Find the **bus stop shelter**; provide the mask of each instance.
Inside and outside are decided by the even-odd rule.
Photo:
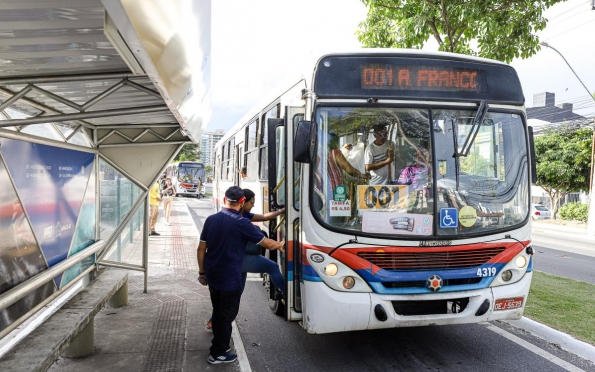
[[[210,115],[210,0],[3,0],[0,4],[0,180],[5,195],[0,198],[0,233],[7,238],[0,242],[0,320],[0,338],[76,282],[102,265],[144,271],[146,284],[148,232],[148,190],[185,142],[198,142]],[[120,246],[142,240],[143,256],[141,262],[126,262],[119,253]],[[43,285],[30,285],[33,278],[45,280]]]

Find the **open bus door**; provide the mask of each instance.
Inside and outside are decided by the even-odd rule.
[[[301,308],[301,256],[299,246],[299,208],[301,164],[293,161],[293,139],[297,123],[304,118],[304,107],[285,107],[285,119],[269,119],[267,123],[269,149],[268,154],[269,168],[269,203],[271,211],[285,208],[285,215],[278,219],[275,225],[271,225],[271,238],[286,241],[285,254],[276,255],[277,252],[271,252],[276,258],[285,279],[285,301],[276,298],[270,278],[265,277],[265,287],[269,289],[269,306],[276,314],[280,315],[284,313],[287,320],[298,320],[302,319]]]

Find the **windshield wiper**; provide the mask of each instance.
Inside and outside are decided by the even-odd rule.
[[[472,123],[472,127],[460,151],[459,151],[457,146],[457,157],[463,156],[464,157],[468,156],[471,147],[474,142],[480,128],[483,122],[483,120],[489,108],[488,101],[482,100],[477,111]]]

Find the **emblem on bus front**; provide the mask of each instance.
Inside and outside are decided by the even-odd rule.
[[[439,291],[442,287],[443,285],[443,281],[441,277],[437,275],[433,275],[428,278],[428,279],[426,283],[428,289],[435,292]]]

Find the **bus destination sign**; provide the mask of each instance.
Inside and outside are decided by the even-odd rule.
[[[440,66],[402,65],[374,64],[361,64],[361,89],[368,89],[395,90],[410,90],[472,92],[479,93],[485,91],[485,71],[477,69],[459,68]]]

